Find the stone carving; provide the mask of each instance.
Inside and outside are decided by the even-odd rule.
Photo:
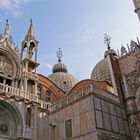
[[[127,50],[126,49],[122,44],[121,49],[121,56],[123,56],[123,55],[127,54]]]
[[[131,41],[130,45],[131,47],[131,52],[133,50],[138,46],[136,42],[132,40]]]
[[[8,131],[8,126],[4,123],[0,125],[0,132],[5,133]]]
[[[4,33],[5,34],[1,34],[0,37],[0,43],[4,42],[7,37],[8,37],[10,30],[10,25],[7,19],[6,21],[6,25]]]
[[[7,19],[6,21],[6,25],[4,33],[4,37],[7,38],[9,34],[10,30],[10,25]]]
[[[26,124],[29,128],[31,125],[31,110],[32,112],[31,108],[27,108],[26,117]]]
[[[13,65],[12,64],[8,58],[2,54],[0,54],[0,72],[5,73],[7,75],[11,75],[12,77],[14,70],[13,69]]]

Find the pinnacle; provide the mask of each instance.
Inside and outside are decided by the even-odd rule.
[[[31,36],[34,37],[34,34],[33,25],[31,21],[30,25],[27,35],[27,36]]]

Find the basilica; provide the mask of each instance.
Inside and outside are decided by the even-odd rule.
[[[37,68],[39,67],[38,58],[38,42],[35,35],[32,20],[28,30],[22,43],[21,50],[16,47],[9,36],[10,28],[10,24],[7,19],[4,32],[0,36],[0,140],[140,140],[140,42],[137,37],[136,41],[131,40],[129,45],[121,47],[121,53],[119,54],[110,47],[110,37],[106,34],[104,38],[106,46],[108,47],[104,54],[103,59],[97,63],[94,67],[90,78],[81,81],[77,81],[76,77],[69,73],[67,66],[62,61],[62,52],[60,48],[57,52],[58,62],[52,67],[52,74],[48,75],[47,77],[37,72]],[[133,0],[136,9],[135,11],[140,19],[140,0]]]

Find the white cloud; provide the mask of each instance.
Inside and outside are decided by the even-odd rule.
[[[94,36],[93,38],[93,35],[89,34],[86,34],[80,37],[82,38],[78,39],[77,40],[78,43],[88,42],[92,40],[93,40]]]
[[[20,15],[21,13],[21,9],[23,6],[24,5],[29,3],[33,0],[0,0],[0,9],[3,10],[7,11],[11,13],[16,17]]]
[[[41,63],[42,68],[43,67],[46,67],[50,69],[52,69],[53,65],[52,64],[48,64],[43,62],[44,63]]]
[[[89,34],[85,34],[87,35],[82,36],[83,40],[88,41],[93,39],[93,35]]]

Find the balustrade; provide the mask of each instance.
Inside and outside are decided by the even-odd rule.
[[[54,111],[63,107],[83,97],[91,93],[94,93],[105,96],[112,99],[113,98],[114,100],[118,102],[119,101],[118,97],[111,93],[105,90],[98,87],[94,84],[91,84],[87,87],[83,89],[79,90],[80,91],[69,96],[65,97],[59,101],[51,105],[51,103],[49,102],[45,102],[37,98],[35,95],[28,92],[23,91],[19,89],[13,87],[0,83],[0,93],[7,93],[7,94],[12,96],[14,95],[18,97],[23,97],[21,98],[27,99],[31,101],[39,103],[41,108],[46,109],[52,111]]]
[[[119,102],[119,101],[118,97],[111,93],[105,90],[98,87],[94,84],[90,84],[89,86],[85,88],[78,91],[78,92],[71,95],[62,99],[58,102],[57,102],[51,106],[51,111],[54,111],[61,108],[62,107],[63,107],[81,98],[91,93],[95,93],[100,95],[105,96],[109,98],[113,99],[117,102]]]
[[[13,96],[14,95],[18,97],[21,97],[30,101],[36,102],[39,103],[41,108],[49,110],[50,108],[50,103],[42,101],[43,100],[38,100],[35,95],[28,92],[23,91],[19,89],[13,87],[0,83],[0,93],[5,93],[9,95],[9,96]]]
[[[24,77],[25,76],[32,79],[37,79],[38,77],[38,75],[34,73],[25,71],[24,73]]]

